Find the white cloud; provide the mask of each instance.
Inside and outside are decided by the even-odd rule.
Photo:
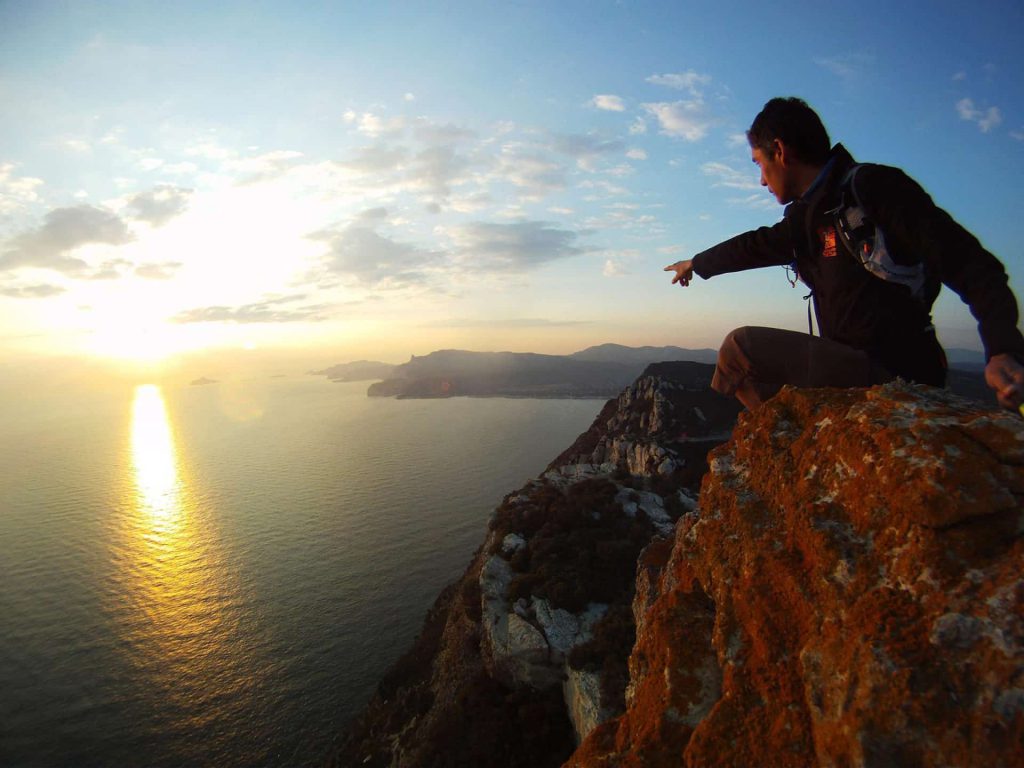
[[[446,230],[461,264],[476,271],[493,272],[523,272],[556,261],[584,253],[587,249],[577,244],[579,233],[571,230],[561,229],[550,222],[527,220],[508,224],[488,222],[475,222]]]
[[[862,53],[856,53],[847,55],[816,58],[814,63],[845,81],[852,82],[863,77],[874,62],[873,56]]]
[[[703,87],[709,85],[712,80],[711,75],[701,74],[691,70],[681,73],[674,73],[655,75],[646,78],[647,82],[680,90],[686,90],[695,98],[700,98]]]
[[[25,298],[30,299],[47,298],[58,295],[65,292],[64,287],[48,284],[37,284],[21,285],[15,284],[13,285],[0,285],[0,295],[15,298]]]
[[[606,94],[599,94],[594,96],[590,103],[598,109],[617,112],[623,112],[626,108],[622,98],[616,95]]]
[[[958,71],[951,78],[953,82],[965,82],[968,78],[966,72],[962,71]]]
[[[498,319],[460,318],[428,324],[428,327],[441,328],[512,328],[519,329],[575,326],[589,324],[590,321],[562,320],[551,320],[543,318],[512,318]]]
[[[40,179],[33,177],[22,177],[14,175],[15,165],[11,163],[2,163],[0,167],[0,215],[10,213],[26,205],[39,201],[38,189],[45,183]]]
[[[72,138],[68,139],[65,139],[62,143],[65,148],[73,152],[81,154],[91,152],[92,147],[90,143],[82,139]]]
[[[637,117],[629,128],[630,135],[641,135],[647,133],[647,123],[643,118]]]
[[[647,153],[644,149],[633,148],[628,150],[626,154],[627,157],[634,160],[646,160],[648,157]]]
[[[748,190],[758,190],[762,186],[754,173],[744,173],[722,162],[709,162],[702,165],[701,169],[704,174],[713,178],[712,186]]]
[[[187,209],[189,200],[194,190],[163,184],[157,186],[150,190],[136,194],[128,202],[128,209],[134,213],[134,218],[145,222],[154,227],[161,226],[182,213]]]
[[[361,134],[374,138],[385,135],[392,135],[402,132],[406,126],[405,119],[400,116],[387,119],[375,114],[367,112],[360,115],[356,121],[357,129]]]
[[[138,276],[146,279],[161,280],[166,280],[171,279],[184,265],[180,262],[168,261],[166,262],[145,264],[137,266],[133,272]]]
[[[758,209],[773,210],[778,207],[777,201],[773,197],[763,194],[752,194],[745,197],[739,198],[728,198],[727,202],[734,205]]]
[[[67,274],[81,276],[88,274],[90,267],[86,262],[69,254],[80,246],[91,244],[121,245],[130,242],[133,238],[124,221],[116,214],[104,208],[84,204],[76,206],[51,210],[45,217],[43,225],[12,238],[0,256],[0,270],[8,270],[23,267],[50,269]]]
[[[606,259],[602,271],[603,276],[608,277],[616,277],[624,275],[628,273],[621,264],[611,259]]]
[[[291,150],[276,150],[252,157],[235,159],[225,166],[232,172],[245,175],[239,180],[239,184],[252,184],[267,181],[280,177],[299,164],[303,157],[303,153]]]
[[[412,92],[408,92],[404,94],[403,99],[406,102],[411,102],[415,101],[415,96]]]
[[[318,232],[310,235],[311,239],[322,241],[328,245],[328,251],[325,256],[325,266],[330,272],[346,278],[362,286],[380,290],[390,290],[414,287],[430,287],[432,270],[444,263],[444,257],[442,253],[425,249],[410,243],[403,243],[378,234],[373,228],[360,224],[354,224],[339,230]]]
[[[269,297],[257,302],[233,307],[219,305],[191,309],[180,313],[171,319],[176,323],[225,322],[242,324],[253,323],[316,322],[329,319],[332,308],[324,304],[318,304],[299,306],[289,306],[306,300],[308,296],[301,294],[283,297]]]
[[[213,141],[202,141],[187,147],[184,151],[187,156],[195,156],[217,161],[225,161],[238,155],[235,151],[220,145]]]
[[[561,164],[556,162],[534,147],[530,147],[517,143],[510,143],[503,146],[499,158],[499,166],[497,173],[502,179],[524,190],[530,196],[539,198],[551,192],[564,189],[566,185],[566,168]]]
[[[1018,141],[1024,141],[1024,128],[1016,131],[1010,131],[1009,135],[1014,139]]]
[[[972,99],[968,98],[964,98],[956,103],[956,111],[963,120],[976,123],[982,133],[987,133],[993,128],[1001,124],[1002,120],[1001,112],[998,108],[993,106],[984,111],[976,107]]]
[[[147,172],[155,170],[164,165],[164,160],[156,157],[146,157],[148,158],[143,158],[137,163],[140,169]]]
[[[697,99],[689,101],[646,103],[642,105],[647,112],[657,118],[660,125],[662,134],[692,142],[698,141],[704,138],[715,121],[708,113],[702,100]]]
[[[185,161],[186,162],[164,164],[160,169],[163,174],[176,175],[191,175],[196,173],[199,169],[197,165],[193,163]]]

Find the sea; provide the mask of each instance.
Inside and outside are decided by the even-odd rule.
[[[0,400],[0,766],[301,766],[322,764],[348,721],[367,703],[384,671],[410,646],[439,590],[460,576],[484,538],[489,516],[505,495],[535,477],[595,419],[603,400],[485,399],[401,400],[366,397],[367,382],[338,384],[315,376],[293,376],[191,386],[143,385],[105,390],[57,390]]]

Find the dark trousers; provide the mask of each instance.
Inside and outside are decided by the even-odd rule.
[[[785,384],[801,387],[864,387],[892,380],[894,376],[864,352],[833,341],[803,333],[772,328],[747,326],[736,329],[727,336],[720,348],[711,388],[730,397],[745,382],[750,382],[762,400],[770,398]]]

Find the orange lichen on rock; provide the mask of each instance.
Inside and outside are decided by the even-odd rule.
[[[741,419],[730,442],[712,452],[697,509],[678,523],[671,555],[659,551],[641,559],[635,613],[637,628],[625,714],[593,731],[566,766],[857,766],[1024,766],[1024,423],[1017,416],[984,410],[942,391],[897,382],[868,390],[787,390]]]

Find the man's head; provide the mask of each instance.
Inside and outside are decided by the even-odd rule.
[[[830,150],[829,137],[818,115],[801,99],[792,97],[771,99],[757,116],[746,134],[752,150],[752,159],[761,169],[761,183],[772,191],[780,203],[785,204],[801,196],[827,161]]]

